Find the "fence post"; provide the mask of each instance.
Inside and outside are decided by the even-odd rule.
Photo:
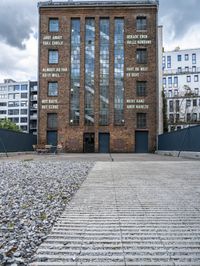
[[[5,147],[4,143],[1,137],[0,136],[0,141],[3,147],[5,154],[6,152],[6,157],[8,157],[7,151]]]

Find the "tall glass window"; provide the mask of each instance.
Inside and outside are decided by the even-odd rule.
[[[175,108],[176,112],[179,112],[180,110],[179,100],[176,100],[175,103]]]
[[[171,68],[171,56],[167,56],[167,68]]]
[[[168,77],[168,87],[171,88],[172,86],[172,77]]]
[[[71,22],[71,84],[70,105],[70,124],[74,125],[78,125],[79,124],[80,116],[80,19],[72,19]]]
[[[123,125],[124,123],[124,19],[120,18],[116,18],[115,21],[114,42],[114,85],[115,89],[114,106],[114,123],[117,125]]]
[[[100,19],[100,105],[99,124],[102,125],[108,125],[109,121],[109,49],[110,39],[109,28],[110,30],[109,19],[104,18],[106,19]]]
[[[182,55],[177,55],[177,60],[180,61],[182,60]]]
[[[174,87],[177,87],[178,85],[178,76],[175,76],[174,79]]]
[[[170,100],[169,103],[169,112],[174,112],[174,104],[173,100]]]
[[[166,57],[164,55],[162,58],[162,68],[165,68],[166,66]]]
[[[166,87],[166,78],[163,78],[163,87]]]
[[[95,62],[95,19],[93,18],[87,18],[85,22],[85,125],[93,125],[94,123],[94,93],[95,91],[94,86],[94,82]]]
[[[196,64],[196,54],[194,54],[196,53],[192,54],[192,64]]]
[[[185,61],[188,61],[189,59],[189,54],[185,54]]]

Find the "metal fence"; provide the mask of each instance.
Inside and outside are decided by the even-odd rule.
[[[0,151],[1,153],[12,152],[16,152],[33,151],[33,149],[32,145],[37,143],[37,137],[34,135],[26,133],[16,132],[9,130],[4,129],[0,129]]]
[[[189,151],[200,152],[200,125],[196,126],[189,127],[181,130],[163,134],[158,136],[158,150],[169,151]]]

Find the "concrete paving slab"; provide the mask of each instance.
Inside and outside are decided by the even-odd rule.
[[[115,159],[120,161],[97,162],[88,177],[56,223],[48,237],[41,245],[35,255],[34,260],[30,265],[34,266],[47,265],[51,266],[58,265],[66,265],[109,266],[113,265],[120,266],[151,266],[185,266],[200,265],[200,162],[193,160],[156,160],[152,157],[140,159],[141,157],[132,161],[121,160],[120,155],[116,155]]]

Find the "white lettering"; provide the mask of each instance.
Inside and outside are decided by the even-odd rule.
[[[132,104],[130,105],[131,104],[127,105],[127,109],[148,109],[149,107],[149,105],[138,105]]]
[[[64,41],[63,43],[63,36],[45,36],[44,35],[42,44],[45,46],[45,45],[56,46],[63,45]]]
[[[126,76],[129,77],[139,77],[139,73],[134,73],[130,72],[132,73],[126,73]]]
[[[58,105],[42,105],[42,109],[58,109]]]

